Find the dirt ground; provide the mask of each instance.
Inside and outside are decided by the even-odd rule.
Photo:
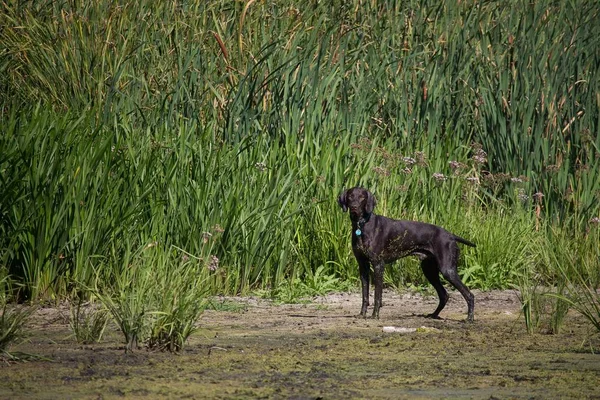
[[[0,399],[110,399],[114,398],[249,399],[387,399],[454,398],[497,399],[600,398],[600,337],[583,318],[573,312],[569,314],[560,334],[527,334],[515,292],[476,292],[475,324],[465,323],[466,305],[459,293],[453,293],[440,321],[421,317],[435,308],[438,299],[416,293],[399,293],[384,292],[384,303],[379,320],[355,319],[360,307],[360,293],[338,294],[315,299],[306,304],[280,305],[254,298],[222,298],[220,311],[206,310],[199,322],[200,330],[194,334],[181,354],[139,350],[125,355],[120,333],[111,326],[100,344],[78,345],[68,329],[68,308],[44,308],[37,311],[31,322],[29,340],[11,348],[12,352],[35,354],[47,358],[20,362],[0,361]],[[384,327],[411,328],[401,332],[384,333]]]

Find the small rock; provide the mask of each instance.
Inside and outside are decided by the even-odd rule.
[[[383,332],[388,333],[410,333],[415,332],[418,330],[415,328],[400,327],[388,326],[384,326],[383,328]]]

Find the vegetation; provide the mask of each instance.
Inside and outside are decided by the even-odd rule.
[[[141,337],[170,338],[171,327],[188,332],[201,307],[191,297],[274,289],[287,298],[303,286],[310,295],[356,280],[356,267],[350,250],[348,219],[337,208],[335,199],[343,188],[361,184],[375,191],[379,214],[434,222],[478,243],[477,250],[464,249],[462,271],[469,286],[487,289],[523,284],[555,286],[585,283],[594,292],[600,280],[600,134],[600,17],[595,2],[539,2],[515,1],[442,3],[434,1],[311,1],[300,7],[294,2],[217,1],[59,2],[49,1],[10,1],[0,4],[0,238],[0,271],[20,285],[8,295],[20,301],[62,298],[83,286],[100,299],[124,331],[129,347]],[[416,263],[407,259],[400,271],[388,271],[387,282],[397,285],[424,283]],[[175,305],[159,304],[184,288],[185,295]],[[149,320],[170,328],[156,331]]]
[[[83,299],[75,297],[70,307],[70,318],[69,325],[77,342],[87,344],[100,342],[104,333],[106,327],[109,320],[109,316],[106,310],[102,308],[98,308],[93,304],[84,304]]]
[[[25,335],[25,325],[28,319],[33,312],[33,308],[18,308],[10,307],[5,296],[0,296],[0,303],[0,360],[5,359],[19,359],[8,351],[11,345],[22,340]],[[10,286],[10,282],[7,277],[0,278],[0,289],[2,289],[2,294],[6,292],[7,286]]]

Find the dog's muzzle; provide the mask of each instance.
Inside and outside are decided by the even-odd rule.
[[[362,219],[363,219],[363,214],[359,211],[352,211],[351,209],[350,213],[350,217],[352,221],[356,222]]]

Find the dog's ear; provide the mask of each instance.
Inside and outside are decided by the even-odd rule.
[[[342,193],[338,198],[338,203],[341,208],[342,208],[343,212],[347,212],[348,208],[347,209],[347,204],[346,200],[347,190],[346,190],[342,192]]]
[[[376,200],[375,196],[370,192],[367,192],[367,202],[365,207],[365,211],[370,214],[372,213],[377,203]]]

